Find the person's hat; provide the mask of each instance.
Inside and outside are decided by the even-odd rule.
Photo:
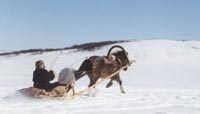
[[[36,68],[42,68],[46,65],[44,65],[44,61],[42,60],[38,60],[38,62],[37,60],[35,64]]]

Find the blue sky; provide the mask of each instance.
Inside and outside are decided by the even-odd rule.
[[[0,50],[15,50],[33,48],[65,47],[77,44],[88,42],[108,40],[139,39],[165,39],[180,40],[184,39],[189,40],[200,40],[200,0],[0,0]]]

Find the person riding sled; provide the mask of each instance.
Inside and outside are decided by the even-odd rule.
[[[60,85],[59,84],[58,82],[52,83],[49,82],[52,81],[55,77],[54,71],[53,70],[47,71],[45,68],[45,64],[43,60],[39,60],[35,62],[35,66],[36,68],[33,73],[33,82],[34,82],[33,86],[34,88],[43,89],[47,91],[47,92],[51,91],[54,88]]]

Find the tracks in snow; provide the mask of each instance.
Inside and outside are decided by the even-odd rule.
[[[88,97],[87,95],[83,95],[79,97],[72,101],[54,101],[23,99],[22,97],[18,98],[12,97],[2,97],[1,95],[0,102],[0,112],[6,112],[10,114],[18,113],[35,114],[39,114],[42,112],[50,114],[54,114],[59,112],[60,114],[65,113],[72,113],[70,114],[77,113],[102,113],[102,112],[106,114],[110,112],[126,112],[128,111],[132,113],[137,112],[138,114],[143,113],[147,114],[151,113],[154,114],[161,113],[159,114],[182,113],[182,112],[195,113],[200,112],[200,90],[194,89],[188,90],[190,89],[144,89],[126,88],[126,94],[120,94],[118,86],[108,89],[101,88],[97,88],[95,97]],[[4,88],[4,92],[6,92]],[[11,89],[9,89],[9,93]]]

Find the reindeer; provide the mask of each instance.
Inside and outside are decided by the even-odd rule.
[[[115,72],[121,68],[122,67],[130,63],[128,56],[128,54],[122,46],[116,45],[112,47],[108,50],[107,56],[92,56],[85,60],[83,62],[80,67],[78,71],[81,72],[85,71],[88,76],[90,80],[90,82],[89,87],[95,84],[99,78],[104,78],[109,77],[109,75]],[[122,85],[122,80],[120,79],[120,75],[118,72],[118,74],[112,77],[106,87],[107,88],[111,87],[113,85],[113,81],[117,81],[119,83],[120,87],[121,93],[125,93],[125,92]],[[122,50],[118,51],[111,53],[111,52],[114,48],[118,48]],[[76,77],[76,81],[77,80],[84,76],[82,75],[78,76],[80,77]],[[127,69],[127,67],[122,70],[126,71]]]

